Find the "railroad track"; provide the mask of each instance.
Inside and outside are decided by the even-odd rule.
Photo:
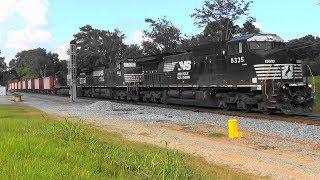
[[[252,112],[230,111],[225,111],[220,109],[216,109],[203,107],[188,106],[180,105],[175,105],[169,104],[169,105],[153,103],[141,102],[126,101],[114,100],[97,98],[85,97],[81,97],[78,99],[87,100],[96,100],[109,101],[113,102],[130,104],[148,106],[166,108],[170,108],[180,110],[184,110],[198,112],[212,113],[217,114],[229,116],[240,117],[259,119],[260,119],[289,122],[294,123],[310,125],[320,126],[320,114],[296,115],[289,115],[279,114],[267,115],[260,113],[256,112]],[[57,95],[49,95],[52,96],[59,96]]]
[[[107,100],[113,102],[140,105],[156,107],[169,108],[180,110],[186,110],[190,111],[199,112],[211,113],[229,116],[241,117],[259,119],[282,121],[301,124],[320,126],[320,114],[297,115],[290,115],[278,114],[266,115],[262,113],[254,112],[229,111],[225,111],[221,109],[208,108],[204,107],[187,106],[181,105],[175,105],[169,104],[169,105],[153,103],[141,102],[126,101],[112,100]],[[94,99],[105,100],[107,99],[92,98],[84,97],[79,98],[82,99]]]

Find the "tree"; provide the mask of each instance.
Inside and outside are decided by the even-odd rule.
[[[5,62],[5,58],[1,56],[0,57],[0,85],[4,85],[5,83],[4,79],[5,73],[7,70],[7,66]],[[1,49],[0,51],[0,56],[1,54]]]
[[[200,9],[195,9],[195,13],[192,14],[191,17],[195,18],[195,24],[200,27],[204,27],[207,29],[214,29],[213,36],[220,36],[219,40],[223,41],[230,38],[233,30],[234,24],[241,16],[247,16],[250,5],[253,1],[237,0],[205,0],[204,6]]]
[[[237,0],[205,0],[205,2],[204,6],[200,9],[195,9],[195,13],[190,16],[196,18],[195,24],[199,26],[199,27],[203,27],[214,21],[220,21],[225,19],[229,19],[230,21],[234,22],[244,15],[248,15],[248,13],[249,7],[252,2],[253,1]]]
[[[287,44],[290,50],[290,51],[295,58],[302,59],[308,59],[311,61],[315,61],[316,58],[319,54],[320,56],[320,38],[312,35],[308,35],[297,39],[290,40]]]
[[[61,63],[58,58],[58,54],[49,52],[48,54],[45,49],[41,48],[36,48],[38,49],[33,49],[25,51],[18,52],[15,57],[14,59],[9,62],[9,66],[11,70],[15,70],[19,78],[23,80],[27,80],[28,79],[42,77],[51,76],[61,69]]]
[[[289,49],[289,55],[294,59],[299,59],[304,61],[304,63],[309,65],[314,75],[319,75],[320,73],[320,38],[312,35],[308,35],[297,39],[290,40],[287,44]],[[306,72],[310,71],[307,68]]]
[[[234,24],[230,19],[222,19],[224,20],[210,22],[205,28],[203,32],[204,36],[207,37],[208,40],[219,40],[223,41],[228,39],[228,34],[237,34],[239,31],[239,26],[235,25]],[[225,28],[228,27],[228,30]],[[221,37],[225,37],[226,38],[221,38]]]
[[[256,27],[255,26],[253,23],[256,22],[256,19],[251,17],[250,16],[244,24],[243,23],[243,28],[240,29],[240,33],[245,34],[253,34],[260,33],[260,29]]]
[[[0,69],[0,73],[3,73],[5,70],[6,72],[7,66],[5,62],[5,57],[0,56]],[[0,55],[1,55],[1,49],[0,51]]]
[[[139,57],[143,55],[143,51],[140,47],[139,45],[135,44],[131,44],[130,46],[129,44],[124,52],[124,55],[122,56],[130,58],[136,57]]]
[[[149,18],[144,21],[149,24],[151,30],[145,30],[144,33],[145,37],[149,40],[143,41],[143,43],[142,43],[144,54],[148,54],[169,53],[174,52],[181,51],[181,45],[182,37],[180,29],[174,26],[171,21],[167,20],[166,17],[163,18],[155,20],[149,19]]]
[[[114,65],[117,60],[125,58],[124,54],[129,52],[127,52],[127,47],[123,42],[124,38],[125,38],[124,34],[120,31],[116,29],[113,31],[109,31],[97,29],[92,28],[89,24],[85,26],[80,28],[80,32],[74,35],[75,39],[77,43],[78,51],[78,71],[84,68],[92,70],[95,66],[101,66],[110,67]]]

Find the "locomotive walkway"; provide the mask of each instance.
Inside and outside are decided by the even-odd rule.
[[[126,104],[88,99],[81,99],[75,104],[68,103],[68,98],[44,95],[24,94],[23,100],[20,104],[34,107],[46,112],[58,115],[66,116],[75,116],[94,123],[103,129],[120,133],[127,138],[134,141],[144,142],[161,146],[169,145],[168,147],[180,150],[188,153],[203,157],[209,161],[230,166],[239,170],[265,176],[270,176],[277,179],[320,179],[320,127],[311,125],[299,124],[243,117],[239,118],[240,124],[244,131],[245,138],[238,141],[232,141],[223,136],[226,131],[225,125],[230,116],[210,113],[179,110],[175,109]],[[9,104],[13,103],[9,97],[0,97],[0,104]]]

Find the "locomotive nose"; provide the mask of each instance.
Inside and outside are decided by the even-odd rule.
[[[275,60],[276,63],[289,63],[290,61],[290,59],[288,55],[286,50],[284,49],[280,50],[269,51],[265,54],[263,56],[264,59],[270,59]]]

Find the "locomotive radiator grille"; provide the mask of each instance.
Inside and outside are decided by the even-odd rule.
[[[303,78],[302,69],[302,65],[300,64],[257,64],[255,65],[254,66],[255,70],[258,80],[267,80],[282,79],[286,80],[293,79],[301,79]]]

